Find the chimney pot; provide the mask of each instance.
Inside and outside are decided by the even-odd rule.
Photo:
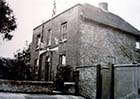
[[[100,8],[105,11],[108,11],[108,3],[106,2],[103,2],[99,3],[99,8]]]

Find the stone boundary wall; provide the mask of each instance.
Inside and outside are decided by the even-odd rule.
[[[79,94],[86,97],[93,99],[96,99],[96,75],[97,69],[96,71],[96,66],[80,66],[82,67],[78,67],[77,69],[79,72]]]
[[[24,93],[51,93],[52,88],[53,84],[52,82],[40,81],[26,81],[12,80],[6,80],[0,79],[0,92],[9,92]]]
[[[140,67],[135,65],[121,65],[123,66],[119,65],[121,66],[117,65],[116,67],[114,64],[114,83],[115,81],[114,90],[115,99],[136,99],[138,95],[138,89],[140,81],[139,78],[139,71]]]

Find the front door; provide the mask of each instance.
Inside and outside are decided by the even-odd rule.
[[[50,67],[49,69],[50,65],[50,57],[48,55],[46,58],[45,71],[45,80],[48,81],[49,81],[49,71]]]

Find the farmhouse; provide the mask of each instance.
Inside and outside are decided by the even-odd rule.
[[[139,31],[120,17],[108,11],[108,7],[107,3],[100,3],[98,7],[88,4],[84,3],[86,4],[78,4],[53,17],[47,21],[40,25],[35,28],[34,27],[33,34],[31,53],[31,64],[35,73],[35,74],[39,76],[38,79],[41,80],[52,81],[54,78],[56,74],[57,67],[60,65],[69,65],[73,67],[75,70],[75,67],[80,66],[84,66],[91,65],[96,63],[105,64],[109,62],[110,61],[113,63],[121,64],[126,63],[131,63],[138,60],[136,52],[139,48],[140,41],[139,36]]]

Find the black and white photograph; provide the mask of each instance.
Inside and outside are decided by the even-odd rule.
[[[140,0],[0,0],[0,99],[140,99]]]

